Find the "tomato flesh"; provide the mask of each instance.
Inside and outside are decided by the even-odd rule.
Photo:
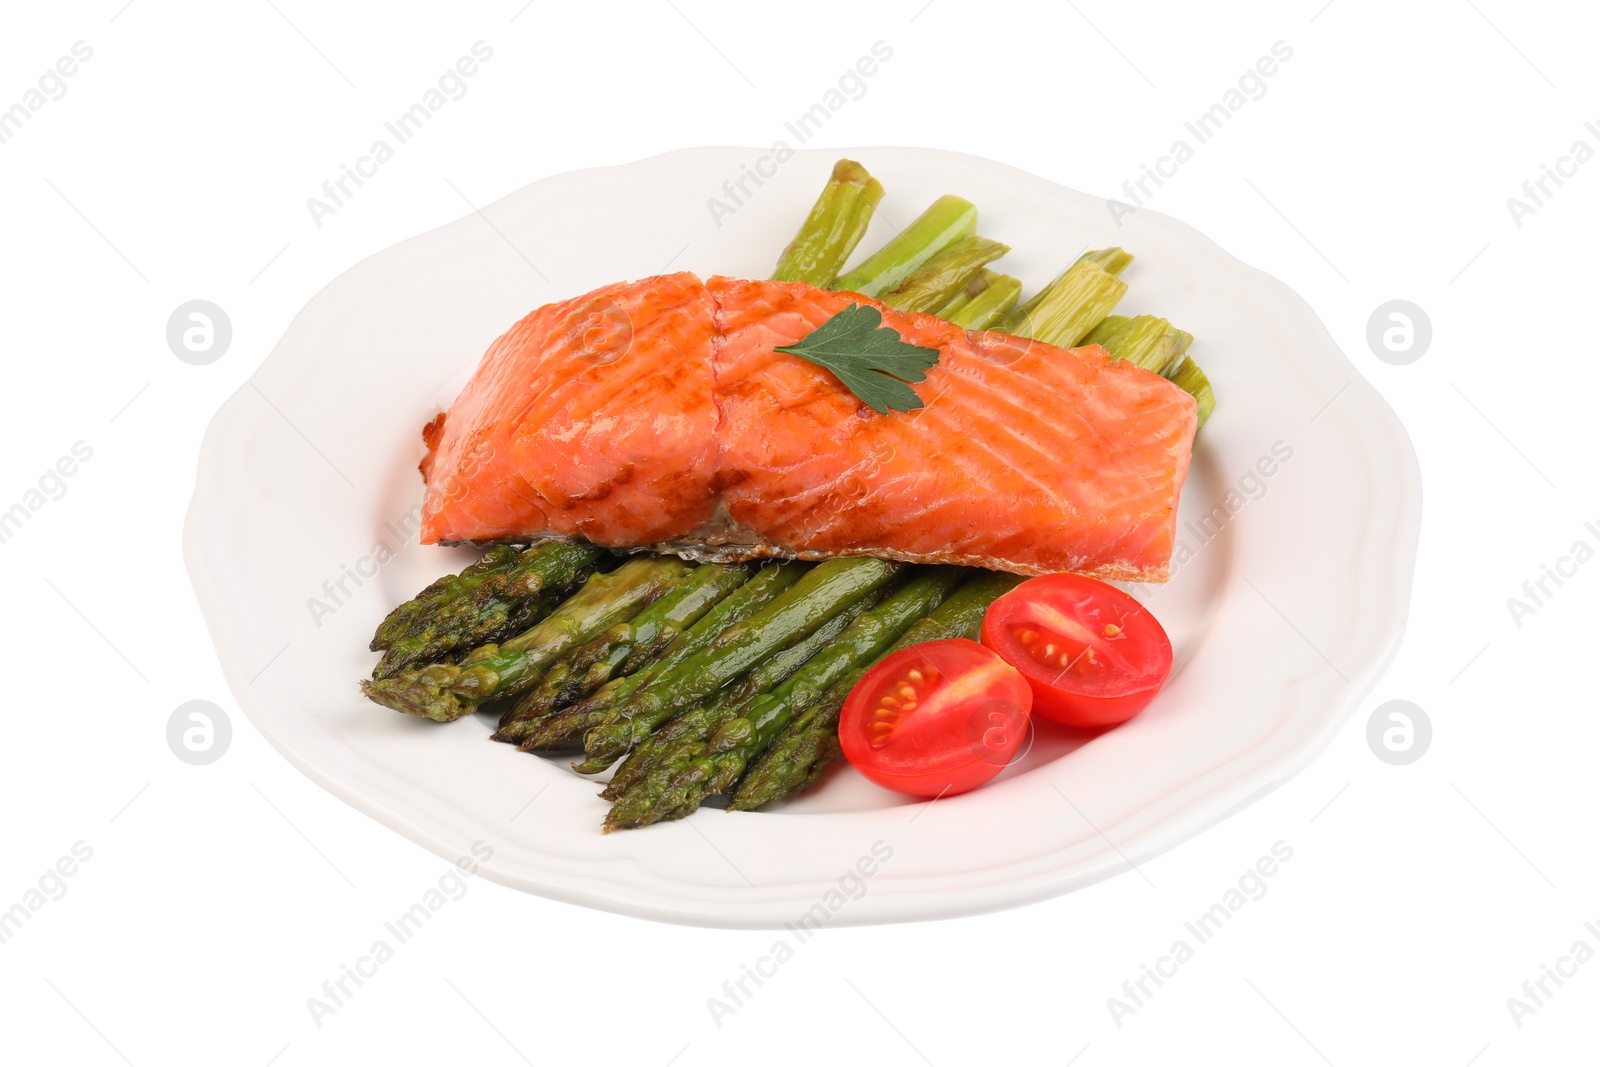
[[[1149,704],[1166,680],[1172,665],[1171,641],[1154,616],[1127,593],[1098,580],[1074,574],[1055,574],[1027,580],[994,602],[985,616],[981,641],[1026,677],[1034,693],[1034,712],[1048,719],[1076,727],[1105,727],[1126,721]]]
[[[934,797],[964,792],[989,781],[1005,767],[1025,738],[1033,693],[1026,679],[992,651],[971,640],[952,639],[915,645],[891,654],[868,671],[853,688],[840,712],[839,735],[844,754],[861,773],[879,785],[912,795]]]

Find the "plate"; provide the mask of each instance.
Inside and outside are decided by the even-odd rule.
[[[821,186],[838,152],[800,151],[781,161],[760,149],[704,148],[544,179],[460,220],[376,254],[333,281],[306,305],[258,371],[219,411],[205,436],[185,534],[185,559],[233,696],[255,727],[310,778],[375,819],[448,860],[491,846],[486,877],[546,897],[653,919],[727,927],[878,923],[968,914],[1045,899],[1123,872],[1191,837],[1285,781],[1324,747],[1396,653],[1406,616],[1420,521],[1420,481],[1414,452],[1399,421],[1342,354],[1304,301],[1185,225],[1145,209],[1114,224],[1103,201],[979,157],[911,148],[852,149],[889,190],[862,248],[875,247],[940,193],[959,193],[980,206],[983,233],[1014,246],[1004,268],[1037,286],[1085,248],[1121,244],[1136,255],[1122,312],[1158,312],[1189,330],[1218,396],[1182,497],[1176,575],[1166,586],[1130,587],[1161,617],[1175,642],[1176,669],[1158,700],[1130,724],[1095,736],[1038,728],[1025,757],[985,789],[928,803],[880,790],[846,768],[784,809],[746,814],[704,809],[685,821],[603,836],[597,788],[565,765],[486,741],[492,725],[481,714],[443,727],[366,704],[355,687],[374,662],[365,644],[385,612],[472,554],[418,545],[420,426],[451,401],[488,344],[530,308],[611,282],[674,270],[765,277]]]

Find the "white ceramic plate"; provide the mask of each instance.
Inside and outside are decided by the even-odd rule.
[[[1178,653],[1171,683],[1133,723],[1091,739],[1040,728],[1028,756],[985,789],[926,805],[874,787],[846,768],[782,811],[732,814],[707,808],[686,821],[603,837],[596,787],[561,764],[488,742],[483,716],[440,727],[365,704],[355,687],[375,658],[364,649],[378,619],[436,575],[465,564],[470,553],[417,546],[419,427],[451,399],[492,339],[532,307],[610,282],[676,269],[764,277],[818,191],[837,153],[801,151],[732,202],[724,183],[774,166],[761,149],[690,149],[623,166],[560,175],[535,183],[472,215],[377,254],[333,281],[306,306],[253,378],[221,408],[205,439],[185,535],[186,561],[235,698],[256,727],[298,767],[336,795],[439,855],[454,860],[481,838],[495,848],[486,876],[543,896],[651,918],[716,926],[773,927],[810,913],[835,924],[929,919],[1033,902],[1117,874],[1187,839],[1286,780],[1319,752],[1392,659],[1406,618],[1419,525],[1420,489],[1415,455],[1398,420],[1344,357],[1306,304],[1275,280],[1236,261],[1194,230],[1146,209],[1114,226],[1102,201],[981,158],[930,150],[855,149],[889,192],[863,248],[872,248],[940,193],[955,192],[980,205],[983,232],[1014,246],[1004,268],[1037,286],[1086,247],[1119,244],[1137,254],[1123,311],[1161,313],[1188,329],[1219,398],[1183,492],[1178,573],[1167,586],[1136,588],[1166,624]],[[846,877],[859,864],[872,871],[863,893]]]

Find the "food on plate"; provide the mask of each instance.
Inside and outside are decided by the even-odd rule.
[[[997,600],[985,618],[981,641],[1026,677],[1034,692],[1034,713],[1068,726],[1105,727],[1126,721],[1150,703],[1171,671],[1173,655],[1170,639],[1155,617],[1128,593],[1082,575],[1058,574],[1029,579]]]
[[[1198,406],[1198,422],[1201,426],[1209,418],[1215,407],[1216,402],[1214,392],[1208,378],[1191,357],[1184,355],[1173,370],[1165,376],[1196,398]]]
[[[870,664],[851,671],[790,723],[749,769],[728,802],[729,810],[754,810],[810,788],[841,755],[838,724],[841,710],[850,693],[870,668]],[[989,571],[974,571],[933,611],[910,625],[885,655],[925,642],[978,636],[985,611],[996,598],[1022,580],[1019,576]]]
[[[1171,668],[1171,642],[1134,599],[1094,578],[1165,581],[1194,435],[1215,406],[1210,384],[1188,352],[1195,338],[1159,316],[1114,314],[1133,257],[1119,247],[1088,251],[1025,301],[1021,281],[990,266],[1010,249],[978,232],[975,205],[943,196],[880,249],[846,269],[885,190],[859,163],[841,159],[769,281],[678,273],[610,286],[535,310],[494,343],[457,401],[425,427],[423,542],[489,545],[481,560],[432,584],[384,618],[370,646],[383,654],[362,691],[390,709],[446,723],[480,710],[497,717],[494,739],[528,752],[578,751],[580,773],[609,772],[607,831],[683,818],[720,794],[730,811],[752,811],[812,788],[842,756],[875,782],[916,795],[937,796],[981,786],[1015,757],[1031,715],[1077,725],[1119,723],[1149,702]]]
[[[683,562],[673,558],[643,557],[629,561],[613,571],[592,574],[577,592],[529,628],[500,643],[479,645],[457,663],[434,663],[363,683],[363,690],[372,700],[403,712],[444,722],[456,720],[490,698],[516,697],[540,680],[542,669],[558,661],[565,653],[629,618],[680,582],[689,569]]]
[[[523,694],[501,720],[496,740],[519,741],[548,716],[594,693],[614,676],[629,676],[680,640],[690,627],[724,603],[749,578],[749,567],[736,565],[706,565],[687,574],[679,584],[630,621],[616,625],[547,669],[539,685]],[[729,621],[725,613],[717,621],[719,632]]]
[[[522,551],[499,545],[459,575],[446,576],[394,611],[380,626],[369,648],[385,653],[373,675],[387,678],[410,666],[435,661],[458,648],[471,649],[521,632],[593,572],[602,552],[590,545],[549,542]]]
[[[552,748],[582,738],[593,728],[607,722],[618,709],[629,705],[635,692],[678,664],[700,653],[734,626],[749,618],[796,581],[808,569],[797,562],[764,566],[701,620],[668,646],[656,660],[635,667],[634,671],[605,685],[587,698],[532,715],[520,703],[502,715],[495,739],[520,745],[524,750]]]
[[[935,314],[960,295],[975,271],[1010,251],[1010,246],[975,234],[957,241],[932,257],[924,264],[883,295],[884,302],[898,310],[915,313]]]
[[[701,652],[647,684],[632,696],[627,705],[584,736],[585,770],[596,771],[610,765],[676,713],[706,699],[784,649],[811,636],[817,630],[858,605],[862,605],[901,571],[904,565],[871,558],[829,559],[806,572],[797,582],[748,619],[728,629]]]
[[[997,328],[1020,298],[1022,284],[1019,279],[984,268],[961,288],[954,298],[940,310],[939,315],[956,325],[969,330],[987,330]]]
[[[807,282],[816,285],[827,285],[841,263],[847,259],[865,234],[876,206],[884,194],[883,186],[859,163],[845,158],[837,162],[828,182],[794,239],[783,251],[773,274],[774,280]]]
[[[852,690],[841,711],[838,732],[844,755],[856,769],[878,785],[917,796],[934,797],[963,793],[989,781],[1008,764],[1025,737],[1033,693],[1026,678],[991,650],[969,639],[957,638],[917,644],[893,653],[868,670]]]
[[[815,285],[876,297],[896,286],[952,244],[976,236],[977,208],[968,201],[956,196],[947,195],[939,198],[920,216],[854,269],[830,282],[818,275]]]
[[[738,715],[749,702],[770,692],[842,634],[875,600],[869,596],[851,604],[805,638],[790,645],[758,664],[737,682],[677,714],[647,722],[636,719],[610,724],[623,726],[622,745],[633,745],[627,756],[617,764],[601,797],[612,801],[619,798],[661,761],[661,757],[680,742],[702,740],[721,724]],[[604,766],[606,758],[599,753],[601,748],[616,742],[617,730],[595,730],[583,738],[586,760],[575,766]]]
[[[929,611],[964,578],[958,567],[924,568],[864,610],[776,687],[717,718],[702,737],[696,731],[664,747],[649,765],[640,769],[616,799],[605,823],[606,830],[635,827],[691,814],[707,796],[731,791],[752,759],[761,754],[801,710],[822,697],[831,686],[852,671],[881,656],[913,620]],[[836,562],[858,564],[858,559]]]
[[[1177,501],[1189,464],[1197,411],[1193,397],[1165,379],[1095,346],[1067,350],[998,332],[970,333],[932,315],[901,314],[859,296],[790,283],[677,274],[603,290],[533,312],[494,345],[446,417],[430,425],[423,541],[476,543],[574,536],[605,547],[675,549],[708,559],[874,557],[974,565],[1037,574],[1068,570],[1127,580],[1165,580],[1174,543]],[[873,308],[908,345],[937,350],[937,362],[912,389],[925,408],[876,414],[829,369],[778,349],[798,347],[851,306]],[[617,305],[630,309],[628,327],[591,338],[565,324],[603,317]]]

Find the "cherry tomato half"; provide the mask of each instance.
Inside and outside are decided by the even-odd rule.
[[[985,783],[1006,766],[1024,739],[1032,697],[1028,682],[996,654],[970,639],[952,639],[923,643],[895,652],[871,668],[852,690],[840,713],[839,734],[843,753],[858,770],[875,783],[904,793],[932,797],[963,792]]]
[[[1100,727],[1123,723],[1145,707],[1160,689],[1172,667],[1172,648],[1168,636],[1152,614],[1128,594],[1099,580],[1063,573],[1029,579],[995,601],[986,614],[981,635],[983,643],[1028,678],[1034,692],[1034,711],[1045,718],[1076,727]]]

